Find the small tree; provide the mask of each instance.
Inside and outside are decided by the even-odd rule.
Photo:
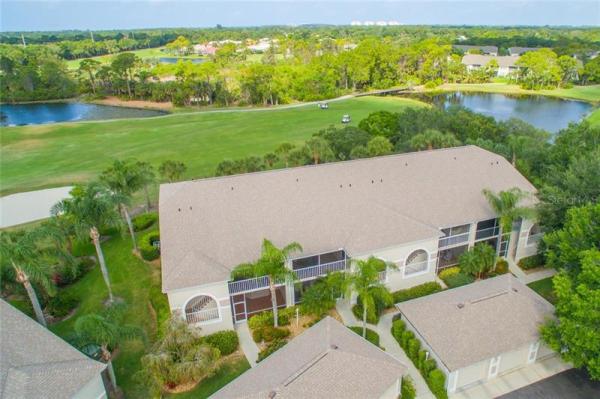
[[[314,284],[309,287],[302,295],[302,307],[303,313],[311,314],[320,317],[324,315],[335,306],[336,300],[339,297],[346,291],[348,282],[344,273],[338,272],[329,273],[325,278],[320,279]]]
[[[289,156],[290,152],[296,147],[292,144],[287,142],[284,142],[279,145],[275,150],[275,154],[279,156],[284,161],[286,169],[289,165]]]
[[[315,136],[306,142],[306,146],[314,164],[319,164],[322,160],[327,158],[329,155],[333,155],[326,140],[319,136]]]
[[[152,205],[149,193],[149,186],[156,182],[156,175],[153,166],[147,162],[139,161],[135,163],[135,168],[137,171],[139,182],[143,188],[146,201],[146,212],[150,212],[149,211]]]
[[[496,261],[496,252],[494,248],[485,243],[478,243],[471,249],[461,255],[459,259],[459,264],[462,271],[473,275],[480,279],[481,275],[490,271],[494,268]]]
[[[159,172],[162,177],[170,182],[172,182],[180,180],[183,174],[187,169],[186,165],[181,162],[169,160],[165,160],[159,167]]]
[[[367,143],[367,149],[369,156],[373,157],[377,156],[381,156],[391,154],[393,150],[393,146],[391,142],[385,137],[381,136],[376,136]]]
[[[154,345],[150,352],[141,358],[142,369],[136,377],[145,383],[150,383],[150,387],[154,394],[159,394],[166,388],[172,389],[179,385],[191,382],[195,382],[212,374],[217,369],[217,361],[220,356],[219,350],[203,342],[198,329],[189,327],[179,315],[173,315],[166,325],[166,330],[163,338]]]
[[[278,157],[275,153],[268,153],[263,156],[263,159],[267,168],[272,168],[279,158]]]

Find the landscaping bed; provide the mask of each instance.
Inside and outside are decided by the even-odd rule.
[[[366,340],[368,341],[374,345],[379,347],[380,338],[378,334],[378,333],[371,329],[367,328],[366,331]],[[362,326],[349,326],[348,328],[357,334],[362,337],[363,331],[363,330]]]
[[[557,299],[554,291],[553,284],[553,277],[549,277],[544,279],[543,279],[527,284],[529,287],[535,291],[549,302],[555,304]]]

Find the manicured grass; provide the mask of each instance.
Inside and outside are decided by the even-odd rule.
[[[215,375],[202,381],[196,388],[188,392],[177,394],[168,395],[167,398],[180,399],[200,399],[208,397],[249,369],[250,369],[250,365],[243,355],[241,358],[225,364],[219,369]]]
[[[567,89],[541,90],[536,91],[532,90],[525,90],[514,84],[500,83],[485,83],[481,84],[444,84],[434,89],[428,90],[433,92],[438,91],[465,91],[508,94],[521,94],[540,95],[573,99],[592,102],[596,103],[600,102],[600,85],[582,86],[577,86]]]
[[[600,126],[600,108],[597,108],[588,115],[587,119],[590,123],[591,125],[596,126]]]
[[[158,48],[152,48],[136,50],[130,51],[138,56],[142,60],[161,57],[175,57],[175,55],[165,51],[163,46]],[[102,63],[108,63],[118,54],[110,54],[94,57],[89,57],[98,61]],[[72,70],[78,69],[80,63],[82,59],[78,59],[74,60],[67,60],[66,63],[68,68]],[[193,54],[185,56],[177,56],[179,58],[191,59],[194,58],[203,58],[203,57]]]
[[[329,110],[319,110],[316,105],[307,105],[294,108],[262,110],[242,110],[181,114],[149,118],[93,122],[68,123],[4,128],[0,129],[2,140],[0,147],[0,167],[2,171],[2,184],[0,194],[4,194],[89,181],[116,159],[133,158],[150,162],[155,166],[168,159],[183,161],[189,167],[184,178],[197,178],[212,175],[217,164],[227,158],[234,159],[252,155],[262,156],[284,141],[299,144],[314,134],[330,125],[340,126],[342,114],[351,114],[353,126],[370,113],[378,110],[399,111],[408,106],[425,106],[419,101],[390,97],[359,97],[330,103]]]
[[[147,336],[146,342],[136,340],[124,343],[120,346],[114,362],[117,381],[127,398],[146,398],[147,394],[144,388],[134,380],[134,376],[140,367],[140,359],[147,347],[152,344],[156,336],[158,327],[157,320],[164,320],[170,315],[166,296],[160,291],[160,270],[158,266],[152,266],[140,260],[131,254],[131,242],[128,236],[117,236],[102,244],[113,288],[114,295],[123,299],[127,307],[124,322],[128,324],[136,325],[144,330]],[[75,322],[80,316],[101,311],[104,307],[103,303],[107,298],[107,290],[100,272],[100,268],[97,266],[79,281],[64,289],[73,293],[79,297],[81,302],[74,316],[67,320],[50,326],[51,330],[60,336],[67,338],[72,335]]]
[[[378,334],[378,333],[371,329],[367,328],[366,331],[366,339],[374,345],[379,347],[380,338]],[[349,326],[351,327],[347,327],[354,332],[362,337],[363,331],[363,330],[362,326]]]
[[[553,287],[552,278],[553,277],[550,277],[540,280],[527,284],[531,288],[551,303],[554,304],[556,303],[556,298]]]

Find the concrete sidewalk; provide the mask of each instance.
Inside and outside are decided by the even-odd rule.
[[[235,328],[239,338],[239,342],[243,352],[249,363],[251,367],[256,367],[259,352],[259,348],[252,338],[249,328],[246,322],[242,323],[236,324]]]
[[[552,268],[547,268],[530,273],[527,273],[519,267],[515,263],[512,259],[508,258],[507,259],[509,266],[509,271],[522,282],[525,284],[528,284],[532,282],[551,277],[556,274],[556,270]]]
[[[50,210],[56,203],[70,196],[69,193],[73,186],[63,187],[11,194],[0,198],[0,228],[9,227],[51,217]]]

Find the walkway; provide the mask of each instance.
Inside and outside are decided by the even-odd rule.
[[[259,349],[257,345],[252,338],[251,333],[248,326],[246,322],[236,324],[235,328],[237,332],[241,348],[251,367],[255,367],[257,363]]]
[[[434,399],[434,397],[420,373],[391,334],[392,320],[395,313],[389,313],[382,316],[379,322],[376,326],[368,323],[367,327],[377,332],[380,338],[380,345],[384,350],[407,366],[407,372],[413,381],[417,394],[417,399]],[[350,301],[337,301],[336,308],[346,326],[362,326],[362,321],[357,320],[351,310]]]
[[[0,228],[14,226],[50,217],[50,210],[57,202],[69,197],[72,186],[63,187],[48,189],[26,192],[0,197]]]
[[[551,277],[556,274],[556,270],[552,268],[546,268],[528,273],[524,272],[510,257],[507,258],[510,272],[518,278],[522,283],[526,284],[546,278]]]

